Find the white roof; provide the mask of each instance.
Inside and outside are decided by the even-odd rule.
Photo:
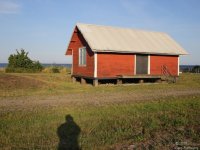
[[[188,54],[182,47],[171,38],[168,34],[160,32],[155,32],[139,30],[124,28],[105,26],[86,24],[78,23],[77,26],[92,50],[92,51],[97,52],[106,52],[127,53],[134,53],[155,54],[180,55]]]

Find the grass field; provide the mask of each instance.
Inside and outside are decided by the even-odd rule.
[[[182,74],[176,84],[153,84],[131,85],[101,85],[97,87],[93,87],[90,85],[81,85],[78,83],[73,84],[70,79],[70,75],[45,73],[35,74],[10,74],[0,73],[0,149],[56,149],[65,140],[69,140],[66,135],[71,134],[65,130],[69,130],[65,121],[66,115],[71,115],[74,121],[71,125],[72,129],[77,131],[70,137],[74,138],[73,144],[77,144],[83,149],[127,149],[133,147],[140,149],[172,149],[177,146],[175,142],[181,142],[189,146],[196,147],[200,146],[200,74]]]

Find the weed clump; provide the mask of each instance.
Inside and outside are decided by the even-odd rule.
[[[71,72],[70,71],[70,69],[60,66],[61,67],[57,66],[49,66],[51,67],[46,67],[41,71],[44,73],[63,73],[63,74]]]

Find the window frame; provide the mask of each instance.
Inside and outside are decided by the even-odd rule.
[[[87,52],[86,47],[80,47],[79,50],[79,58],[78,56],[79,60],[79,66],[81,66],[85,67],[86,65]]]

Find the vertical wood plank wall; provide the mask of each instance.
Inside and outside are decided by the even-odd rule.
[[[94,77],[94,54],[90,48],[80,32],[79,33],[77,28],[75,28],[75,30],[72,36],[68,49],[72,49],[73,51],[73,66],[73,75],[77,75],[90,77]],[[79,66],[79,48],[82,47],[86,47],[87,52],[86,53],[86,66]],[[69,52],[70,54],[70,51]]]
[[[178,56],[166,56],[154,55],[149,56],[151,57],[150,60],[151,60],[150,63],[150,71],[151,75],[161,75],[162,73],[162,67],[163,65],[167,66],[167,67],[169,71],[172,75],[177,76],[178,74]]]
[[[135,54],[110,53],[96,53],[97,63],[97,78],[109,78],[115,77],[118,75],[134,75],[135,71]],[[78,75],[88,77],[94,77],[94,63],[94,54],[87,43],[82,35],[78,30],[76,27],[73,34],[66,54],[69,55],[73,53],[73,57],[72,59],[73,65],[72,71],[73,69],[73,75]],[[162,75],[162,67],[163,65],[167,66],[167,67],[171,74],[177,76],[178,74],[178,56],[153,55],[150,55],[150,61],[147,63],[150,63],[150,67],[148,71],[149,75]],[[79,48],[82,47],[86,47],[87,51],[86,58],[86,66],[79,66]]]
[[[106,77],[116,77],[118,75],[133,75],[134,73],[134,54],[125,54],[107,53],[98,53],[97,58],[97,69],[98,67],[97,73],[97,77],[101,78]]]

